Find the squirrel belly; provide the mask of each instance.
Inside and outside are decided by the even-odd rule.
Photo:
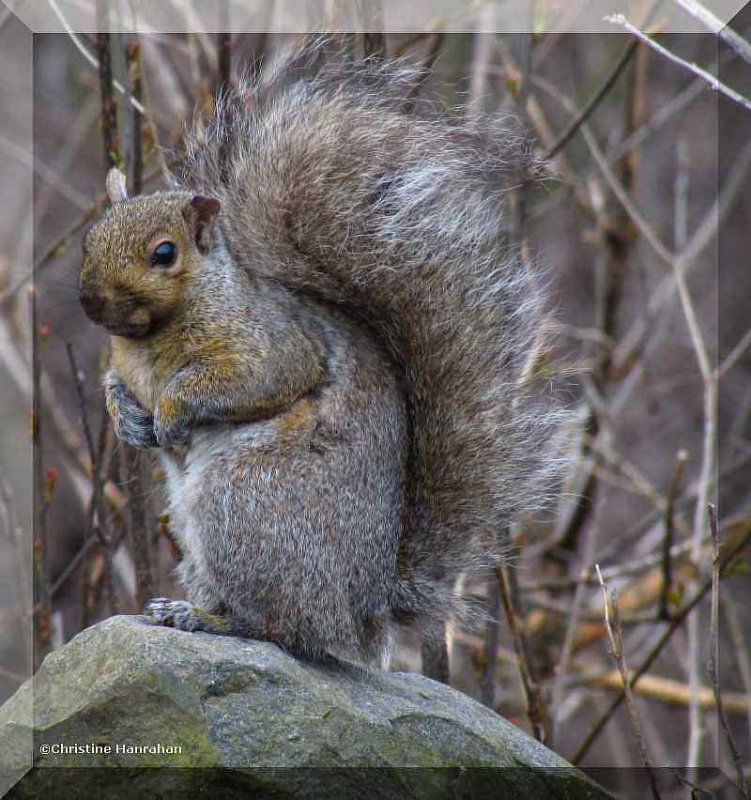
[[[275,641],[292,652],[314,659],[330,655],[375,662],[388,647],[398,544],[401,535],[406,439],[404,399],[388,357],[362,327],[338,316],[323,323],[327,346],[327,372],[322,385],[276,416],[256,422],[210,426],[195,431],[182,465],[167,451],[160,451],[167,470],[171,521],[185,556],[178,570],[189,599],[203,610],[240,620],[248,635]]]

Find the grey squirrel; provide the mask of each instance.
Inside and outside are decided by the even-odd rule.
[[[304,657],[376,661],[386,652],[397,620],[428,626],[463,608],[452,588],[460,572],[498,562],[508,547],[507,526],[522,510],[537,508],[555,473],[558,412],[548,399],[530,400],[527,385],[547,319],[535,278],[509,243],[507,192],[535,166],[527,140],[492,117],[453,119],[427,108],[407,110],[404,102],[416,72],[386,59],[322,61],[323,43],[310,41],[280,62],[270,75],[220,96],[213,118],[190,131],[177,189],[128,199],[121,175],[108,176],[111,207],[85,237],[80,289],[85,313],[112,333],[112,367],[105,381],[108,407],[119,436],[137,447],[156,447],[166,469],[173,528],[185,554],[178,570],[189,601],[156,600],[147,607],[154,620],[187,630],[209,630],[271,640]]]

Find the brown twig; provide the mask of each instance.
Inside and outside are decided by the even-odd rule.
[[[637,684],[632,687],[634,694],[659,701],[668,705],[687,706],[690,701],[691,693],[688,684],[649,673],[642,676]],[[624,686],[619,671],[615,670],[594,675],[588,674],[573,677],[572,684],[577,685],[620,690]],[[722,703],[727,713],[739,716],[744,716],[751,712],[751,697],[742,693],[722,692]],[[701,686],[698,692],[699,704],[702,709],[716,708],[716,701],[712,687]]]
[[[428,79],[432,72],[436,62],[439,56],[445,40],[445,34],[439,31],[433,34],[429,50],[421,65],[418,78],[409,91],[404,105],[405,111],[410,112],[414,109],[418,97]]]
[[[361,36],[363,57],[380,59],[385,57],[387,53],[386,39],[384,31],[384,24],[382,0],[356,0],[355,9],[362,32]]]
[[[690,601],[674,614],[667,628],[655,643],[637,670],[632,673],[629,683],[631,689],[652,665],[674,633],[685,621],[691,613],[711,589],[712,583],[711,578],[704,582],[692,597]],[[570,760],[574,764],[579,763],[623,701],[625,692],[621,691],[595,723],[586,735],[576,752]],[[728,549],[721,561],[719,568],[721,574],[744,548],[751,537],[751,530],[745,530]]]
[[[748,648],[747,632],[738,613],[737,602],[731,593],[725,587],[721,587],[720,602],[726,625],[733,647],[744,690],[744,696],[748,701],[746,712],[748,729],[751,733],[751,655]],[[734,713],[733,704],[725,699],[724,706],[729,713]]]
[[[36,286],[32,285],[29,295],[32,332],[32,430],[34,486],[35,495],[34,504],[33,561],[34,643],[33,661],[35,670],[39,667],[51,644],[51,596],[47,558],[48,550],[47,511],[51,501],[52,487],[45,473],[41,415],[39,322],[37,309]]]
[[[542,742],[546,742],[548,737],[547,726],[547,711],[541,690],[533,674],[526,641],[521,626],[514,601],[513,580],[509,567],[502,565],[497,568],[498,582],[500,589],[501,598],[513,640],[519,669],[526,698],[527,712],[535,738]]]
[[[231,82],[232,56],[232,36],[228,29],[228,19],[221,26],[222,30],[217,35],[217,62],[218,66],[216,83],[215,88],[215,94],[219,94],[229,89]],[[223,18],[228,15],[227,5],[226,0],[220,5],[223,12]]]
[[[0,497],[4,514],[8,538],[14,556],[13,575],[16,591],[16,602],[19,613],[20,623],[19,627],[23,646],[23,654],[29,652],[28,646],[29,642],[27,626],[27,622],[31,617],[31,610],[33,601],[32,588],[29,581],[28,558],[28,552],[24,542],[23,532],[16,515],[12,489],[0,470]]]
[[[142,457],[138,451],[121,442],[120,451],[121,484],[127,501],[126,528],[132,551],[136,578],[136,605],[141,609],[145,602],[156,594],[152,529],[148,505],[146,501],[148,480],[148,456]],[[231,64],[231,35],[226,31],[229,27],[227,0],[219,6],[222,13],[221,26],[224,32],[218,34],[217,46],[218,68],[218,92],[229,85]],[[141,138],[141,114],[133,110],[130,141],[126,142],[133,179],[132,188],[134,194],[140,193],[143,173]],[[137,42],[132,42],[126,56],[129,66],[129,91],[140,97],[142,90],[140,75],[139,48]]]
[[[143,135],[142,126],[143,120],[142,115],[136,106],[132,106],[130,113],[131,121],[131,131],[132,139],[130,149],[131,183],[133,195],[141,194],[143,187]],[[129,76],[129,87],[131,95],[141,103],[143,97],[143,88],[141,78],[140,53],[140,42],[135,38],[127,44],[125,54]]]
[[[624,50],[600,87],[596,90],[564,131],[545,155],[545,159],[552,159],[566,146],[611,90],[637,50],[638,40],[632,40]]]
[[[653,800],[659,800],[660,797],[638,714],[636,708],[630,683],[628,669],[624,653],[622,628],[617,600],[617,592],[613,589],[609,591],[603,579],[598,565],[595,566],[603,596],[603,616],[610,646],[610,655],[616,663],[621,679],[632,731],[638,746],[642,762],[648,774]]]
[[[749,800],[749,791],[743,771],[740,754],[727,717],[720,688],[719,665],[719,590],[720,568],[720,536],[716,510],[714,504],[708,504],[708,513],[713,545],[713,558],[712,563],[711,588],[710,639],[711,643],[708,670],[713,689],[718,717],[720,726],[724,734],[735,766],[737,786],[745,800]]]
[[[637,38],[633,41],[642,41],[665,58],[698,76],[707,82],[709,88],[722,94],[747,110],[751,111],[751,100],[720,81],[717,77],[695,63],[684,60],[633,25],[623,14],[615,14],[605,17],[606,21],[624,28]]]
[[[132,448],[123,446],[120,451],[121,455],[120,466],[123,486],[128,496],[127,530],[132,549],[136,581],[136,605],[140,608],[157,593],[154,572],[155,557],[151,533],[152,529],[145,490],[147,465],[140,457],[139,452]]]
[[[658,609],[658,614],[662,619],[667,621],[670,616],[670,592],[672,584],[672,561],[671,554],[673,546],[674,522],[674,510],[675,500],[680,490],[684,469],[688,459],[688,451],[680,450],[676,456],[673,472],[667,492],[664,516],[664,525],[665,529],[662,547],[662,589]]]
[[[487,586],[487,611],[488,619],[486,623],[483,650],[481,685],[481,702],[489,708],[495,708],[496,661],[498,646],[500,595],[497,572],[492,569],[488,575]]]
[[[122,168],[122,160],[117,129],[117,109],[112,89],[112,69],[110,45],[110,35],[107,31],[108,27],[106,20],[107,12],[107,4],[101,0],[97,1],[97,12],[98,24],[100,31],[96,36],[97,55],[102,113],[102,131],[105,159],[105,163],[108,169],[114,166]]]
[[[638,40],[632,40],[619,57],[614,66],[601,85],[592,95],[589,100],[577,114],[569,125],[553,146],[546,153],[546,159],[551,159],[565,147],[612,89],[625,68],[636,53]],[[649,10],[641,26],[647,26],[651,21],[660,4],[661,0],[656,0]]]
[[[86,400],[83,374],[79,368],[73,347],[70,342],[66,342],[66,350],[78,401],[80,418],[85,444],[87,449],[92,470],[92,482],[96,484],[99,471],[99,465],[88,415]]]
[[[73,347],[68,341],[66,348],[79,406],[79,414],[92,472],[92,494],[88,515],[87,534],[97,537],[104,551],[104,579],[110,613],[116,613],[116,604],[112,571],[112,557],[111,539],[107,534],[106,529],[108,516],[103,490],[104,478],[102,463],[105,446],[104,426],[97,445],[95,446],[88,415],[83,374],[79,368]]]

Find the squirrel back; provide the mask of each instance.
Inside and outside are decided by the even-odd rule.
[[[405,101],[417,72],[398,62],[370,58],[356,65],[343,56],[321,63],[330,43],[322,39],[310,41],[280,62],[268,78],[244,84],[220,97],[213,118],[193,128],[179,175],[182,187],[218,198],[224,211],[219,221],[228,250],[254,273],[333,304],[365,322],[386,345],[403,379],[410,425],[405,512],[394,601],[397,615],[441,617],[452,604],[452,582],[461,571],[496,562],[508,548],[508,525],[522,511],[535,509],[548,492],[557,464],[553,443],[558,414],[549,401],[528,398],[525,385],[546,321],[537,280],[510,242],[508,194],[535,166],[525,137],[497,117],[453,118],[424,109],[406,110]]]

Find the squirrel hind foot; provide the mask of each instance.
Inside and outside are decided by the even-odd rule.
[[[156,598],[147,602],[144,609],[144,613],[152,624],[165,626],[188,632],[203,632],[221,635],[238,635],[231,618],[209,613],[187,601],[164,598]]]
[[[211,613],[188,601],[165,598],[156,598],[147,602],[144,607],[144,613],[149,623],[187,632],[198,632],[270,642],[291,655],[304,655],[285,645],[285,642],[270,635],[268,630],[262,630],[237,617],[223,613]]]

